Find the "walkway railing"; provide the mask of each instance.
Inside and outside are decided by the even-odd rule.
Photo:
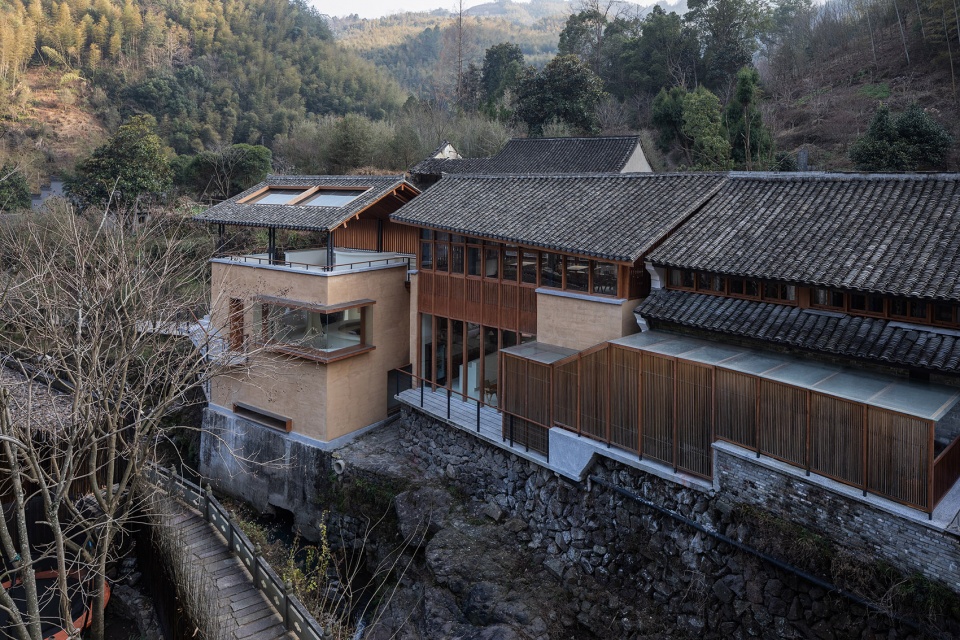
[[[464,412],[455,410],[452,402],[453,398],[462,403],[475,405],[473,413],[474,426],[476,433],[481,433],[481,409],[485,407],[497,412],[502,418],[500,433],[503,442],[509,442],[511,448],[518,444],[524,447],[527,452],[533,451],[544,456],[549,460],[549,427],[504,409],[496,405],[486,403],[479,399],[434,383],[403,369],[396,369],[396,396],[401,394],[400,384],[401,376],[406,376],[410,382],[406,389],[418,389],[419,407],[427,411],[434,412],[427,401],[427,386],[432,389],[428,392],[433,394],[438,392],[445,396],[445,413],[437,414],[449,421],[463,414]]]
[[[298,640],[322,640],[325,636],[323,629],[271,567],[267,561],[257,553],[256,548],[232,520],[228,512],[213,495],[209,488],[204,489],[173,471],[149,466],[145,471],[146,479],[164,490],[171,496],[199,511],[203,517],[219,531],[227,541],[229,548],[241,561],[252,576],[255,587],[263,593],[282,619],[285,626]]]

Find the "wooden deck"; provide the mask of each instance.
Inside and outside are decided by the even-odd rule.
[[[281,617],[263,594],[256,587],[251,576],[237,556],[230,551],[227,540],[197,512],[177,501],[168,500],[167,503],[173,511],[164,524],[174,527],[181,535],[192,560],[204,569],[203,573],[215,582],[215,587],[220,598],[219,620],[221,633],[219,638],[240,640],[251,638],[262,640],[295,639],[295,635],[287,631]]]

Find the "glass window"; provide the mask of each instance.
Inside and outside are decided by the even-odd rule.
[[[927,319],[927,303],[922,301],[910,301],[910,317],[916,319]]]
[[[711,278],[710,274],[702,272],[696,274],[697,289],[700,290],[711,291]]]
[[[449,244],[437,242],[435,246],[435,270],[446,272],[448,269],[448,256]]]
[[[433,316],[429,314],[421,314],[420,339],[421,346],[420,361],[421,368],[420,375],[424,380],[432,380],[433,344],[433,335],[432,331],[433,323]]]
[[[446,385],[448,376],[447,365],[447,360],[449,344],[448,337],[448,318],[436,317],[436,328],[434,362],[434,382],[439,385]]]
[[[360,307],[334,312],[326,312],[274,304],[261,304],[255,319],[260,325],[260,334],[265,342],[275,345],[287,345],[301,350],[328,352],[364,344],[367,319],[366,307]]]
[[[462,274],[464,273],[464,246],[460,244],[453,244],[451,247],[451,273]]]
[[[481,253],[482,249],[480,247],[468,246],[467,251],[467,273],[471,276],[481,276]]]
[[[815,288],[813,294],[813,304],[816,306],[837,309],[844,309],[846,304],[845,293],[830,289],[820,288]]]
[[[430,242],[422,242],[421,246],[420,269],[427,270],[433,270],[433,258],[432,254],[433,250],[433,244]]]
[[[538,256],[537,252],[524,251],[523,254],[521,276],[521,282],[529,284],[537,284],[538,264]]]
[[[890,312],[891,316],[908,317],[908,302],[904,299],[897,298],[890,301]]]
[[[305,189],[279,189],[269,188],[266,192],[247,201],[247,203],[260,204],[285,204],[295,199],[304,193]]]
[[[760,286],[757,280],[745,280],[744,291],[744,295],[751,297],[759,297],[760,291]]]
[[[542,287],[555,288],[562,288],[562,256],[559,254],[545,252],[541,254],[541,274],[540,283]]]
[[[470,244],[474,244],[478,245],[482,243],[482,241],[480,238],[472,237],[468,237],[467,239],[467,243]]]
[[[421,239],[429,240],[433,239],[433,231],[429,229],[421,229],[420,235]]]
[[[484,272],[485,277],[494,279],[498,278],[499,268],[499,250],[496,248],[488,247],[484,250],[486,254]]]
[[[796,291],[795,286],[778,283],[763,283],[763,299],[787,301],[794,301],[796,298]]]
[[[516,282],[518,274],[518,249],[514,246],[507,246],[503,249],[502,279],[506,281]]]
[[[332,190],[320,190],[302,202],[296,204],[306,206],[317,206],[340,207],[347,204],[363,194],[366,190]]]
[[[498,378],[498,360],[497,355],[499,347],[499,333],[496,328],[488,327],[483,327],[483,383],[482,387],[483,395],[483,402],[493,406],[497,406]]]
[[[592,293],[604,295],[617,295],[617,272],[618,268],[616,264],[607,262],[593,262],[593,272]]]
[[[716,292],[723,293],[725,290],[725,278],[721,276],[703,273],[699,273],[697,279],[697,291]]]
[[[933,306],[933,318],[935,322],[947,324],[955,324],[954,306],[946,303],[935,303]]]
[[[481,343],[482,337],[479,324],[467,323],[466,336],[466,358],[467,362],[464,375],[466,379],[466,393],[470,398],[479,399],[481,396],[482,386],[482,382],[480,378],[481,371],[481,361],[483,356]]]
[[[587,259],[570,256],[566,256],[566,289],[572,291],[579,291],[586,292],[588,289],[588,276],[589,262]]]
[[[437,232],[436,235],[436,240],[439,241],[444,242],[448,242],[450,238],[450,234],[445,232]]]
[[[454,391],[464,394],[465,377],[466,373],[464,369],[464,333],[465,323],[457,320],[451,320],[450,346],[451,374],[450,388]]]
[[[744,295],[745,291],[744,287],[745,281],[741,278],[730,278],[729,281],[729,293],[732,295]]]
[[[867,308],[866,295],[851,293],[849,296],[849,308],[853,311],[866,311]]]
[[[680,287],[693,289],[695,284],[695,275],[693,271],[687,270],[682,270],[680,273]]]

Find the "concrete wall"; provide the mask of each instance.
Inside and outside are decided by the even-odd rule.
[[[330,440],[385,419],[387,415],[387,372],[409,363],[410,295],[405,286],[406,265],[355,272],[319,274],[214,262],[212,276],[214,296],[211,315],[212,325],[226,329],[230,298],[243,299],[246,306],[244,325],[248,343],[253,337],[253,299],[262,294],[309,303],[328,305],[370,298],[377,302],[368,308],[369,326],[368,342],[376,348],[372,351],[328,364],[261,351],[251,355],[247,368],[233,376],[222,376],[213,381],[211,399],[214,404],[229,408],[236,402],[241,402],[293,419],[292,431],[322,441]]]
[[[578,350],[582,350],[603,342],[619,338],[639,331],[633,312],[639,301],[593,298],[589,296],[572,296],[537,292],[537,341]]]
[[[200,474],[218,491],[246,502],[263,513],[278,507],[293,513],[296,524],[308,538],[316,540],[320,515],[317,506],[323,483],[328,481],[331,473],[331,455],[303,438],[275,430],[214,408],[204,409],[200,456]]]

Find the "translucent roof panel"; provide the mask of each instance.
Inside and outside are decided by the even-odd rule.
[[[502,353],[511,355],[543,364],[551,364],[558,361],[575,354],[576,350],[540,342],[530,342],[500,350]]]
[[[923,384],[904,381],[893,384],[871,398],[869,404],[889,408],[896,411],[932,420],[938,420],[946,414],[956,403],[958,399],[958,393],[948,387],[930,386]]]
[[[671,356],[692,361],[713,364],[719,368],[740,372],[829,395],[933,421],[941,420],[960,400],[960,389],[936,384],[916,382],[902,378],[806,360],[770,352],[760,351],[659,332],[644,332],[611,342],[654,354]]]
[[[731,370],[754,375],[759,375],[773,370],[786,364],[785,358],[776,355],[753,351],[741,350],[741,355],[735,357],[725,361],[723,367]]]
[[[297,205],[306,206],[320,206],[339,207],[347,204],[363,194],[366,190],[334,190],[321,190]]]
[[[890,378],[874,375],[864,372],[850,373],[842,372],[834,375],[822,382],[814,385],[813,389],[836,396],[863,403],[869,403],[871,398],[892,384]]]
[[[820,383],[839,373],[839,368],[804,362],[790,361],[785,366],[777,367],[765,373],[762,377],[800,387],[811,388]]]
[[[247,202],[255,204],[286,204],[303,193],[304,189],[282,189],[270,188],[261,195]]]

